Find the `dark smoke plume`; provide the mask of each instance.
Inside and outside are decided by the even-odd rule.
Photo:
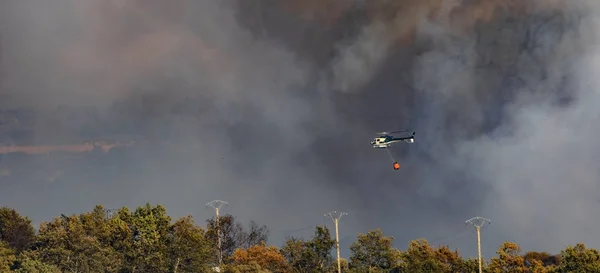
[[[514,240],[528,249],[555,250],[582,241],[593,247],[600,243],[591,233],[597,217],[598,170],[592,162],[600,156],[594,140],[598,129],[597,59],[597,4],[593,1],[516,0],[512,1],[383,1],[277,1],[267,0],[245,1],[116,1],[23,1],[0,2],[0,100],[2,107],[2,141],[8,145],[68,145],[102,140],[137,143],[128,148],[114,148],[107,155],[100,152],[32,157],[10,154],[1,158],[2,204],[13,207],[40,222],[58,214],[84,212],[99,203],[112,207],[140,205],[144,202],[162,203],[175,215],[193,214],[200,219],[211,217],[213,211],[201,209],[212,198],[229,201],[227,213],[268,225],[273,231],[272,243],[281,243],[286,235],[309,235],[310,229],[291,234],[293,230],[328,222],[320,216],[333,209],[349,212],[340,225],[345,246],[359,233],[379,226],[403,248],[410,239],[423,237],[458,248],[466,255],[476,254],[475,239],[462,223],[476,214],[492,219],[492,226],[483,232],[484,255],[490,257],[502,241]],[[386,153],[368,146],[374,132],[407,129],[417,130],[416,144],[394,147],[393,154],[403,167],[395,172]]]

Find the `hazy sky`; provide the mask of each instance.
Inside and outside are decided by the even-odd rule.
[[[598,5],[593,1],[533,1],[502,4],[483,0],[463,7],[456,1],[406,1],[368,6],[362,1],[330,1],[326,9],[315,1],[168,1],[136,1],[17,0],[0,2],[0,103],[7,108],[25,107],[39,111],[35,118],[33,143],[78,141],[82,136],[146,139],[152,143],[101,159],[61,158],[54,156],[32,159],[4,158],[2,168],[11,170],[11,175],[1,177],[0,205],[14,207],[38,223],[58,215],[88,211],[99,203],[111,208],[142,205],[146,202],[163,204],[174,217],[191,213],[202,223],[215,212],[203,206],[214,198],[230,202],[223,212],[268,225],[272,231],[271,243],[281,245],[286,235],[309,236],[315,224],[332,223],[322,216],[333,209],[349,213],[340,223],[342,246],[347,247],[358,233],[377,227],[396,238],[396,247],[405,248],[409,240],[423,237],[435,244],[448,244],[469,256],[477,254],[474,229],[463,222],[477,215],[493,220],[482,235],[484,256],[491,257],[502,241],[514,240],[526,250],[558,251],[567,245],[581,242],[600,248],[600,241],[592,229],[600,220],[596,161],[600,156],[600,147],[594,144],[599,127],[599,94]],[[405,129],[416,129],[416,144],[400,144],[391,151],[403,167],[395,172],[386,151],[372,149],[368,144],[375,132]],[[48,114],[62,106],[88,108],[87,115]]]

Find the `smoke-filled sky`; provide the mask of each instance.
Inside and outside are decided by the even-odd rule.
[[[595,139],[599,131],[598,118],[600,55],[597,45],[600,5],[591,0],[563,1],[536,0],[524,1],[291,1],[225,1],[57,0],[51,1],[17,0],[0,2],[0,104],[7,109],[23,108],[33,111],[28,144],[73,143],[86,139],[144,140],[148,143],[102,157],[47,156],[38,158],[4,157],[0,205],[14,207],[38,223],[64,213],[81,213],[100,203],[109,208],[141,205],[146,202],[163,204],[174,217],[192,214],[201,222],[215,213],[203,205],[216,198],[230,202],[223,212],[270,226],[272,243],[280,245],[286,236],[310,236],[314,225],[332,223],[322,215],[334,209],[349,213],[340,221],[341,244],[347,247],[358,233],[378,227],[396,239],[396,247],[405,248],[409,240],[423,237],[435,244],[448,244],[468,257],[477,254],[475,231],[463,221],[478,215],[493,220],[482,234],[483,255],[490,258],[502,241],[514,240],[526,250],[556,251],[582,241],[594,248],[600,245],[593,228],[600,220],[596,161],[600,155]],[[402,168],[395,172],[387,152],[369,147],[374,132],[408,129],[417,130],[415,144],[399,144],[391,152]]]

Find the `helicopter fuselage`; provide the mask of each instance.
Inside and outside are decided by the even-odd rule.
[[[370,144],[375,148],[387,148],[392,145],[391,144],[399,142],[414,143],[414,137],[402,138],[396,138],[388,136],[381,136],[383,137],[378,137],[373,140]]]

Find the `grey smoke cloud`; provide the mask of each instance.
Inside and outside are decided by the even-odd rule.
[[[476,254],[475,237],[464,232],[463,221],[479,213],[492,220],[492,226],[484,232],[484,256],[489,257],[503,240],[515,240],[526,249],[556,250],[584,239],[591,246],[598,246],[587,226],[594,226],[598,171],[591,162],[598,156],[593,140],[598,114],[594,106],[596,99],[595,3],[581,1],[560,12],[553,2],[534,1],[522,16],[482,1],[466,7],[433,1],[415,1],[390,19],[364,20],[363,6],[343,7],[340,20],[352,23],[339,26],[325,24],[325,15],[302,17],[277,6],[257,12],[222,1],[175,1],[167,5],[160,1],[13,1],[0,4],[2,51],[1,104],[8,107],[22,106],[47,111],[60,105],[94,107],[97,111],[74,122],[70,115],[48,124],[48,113],[38,115],[34,141],[39,143],[52,139],[77,141],[87,121],[96,123],[96,135],[152,140],[147,144],[100,159],[62,158],[10,159],[11,176],[2,176],[1,204],[15,207],[38,222],[63,213],[80,213],[99,203],[112,207],[140,205],[144,202],[161,203],[175,216],[191,213],[200,221],[213,215],[201,207],[213,198],[230,201],[224,212],[267,224],[273,230],[272,243],[281,244],[285,235],[311,235],[309,226],[329,222],[321,216],[332,209],[350,213],[341,221],[342,245],[348,245],[358,232],[377,227],[396,237],[398,247],[405,247],[408,240],[423,237],[458,248],[466,255]],[[403,168],[394,173],[386,153],[367,146],[373,131],[401,129],[407,125],[417,130],[417,143],[392,151]],[[574,100],[555,107],[557,94]],[[339,32],[350,33],[337,39]]]
[[[455,113],[459,116],[448,122],[458,123],[453,129],[467,133],[463,141],[458,139],[446,149],[432,151],[439,159],[451,161],[447,166],[470,174],[474,182],[488,185],[492,188],[483,199],[473,201],[480,213],[492,219],[493,224],[484,237],[496,245],[505,240],[513,240],[521,244],[525,250],[542,249],[557,251],[569,244],[580,242],[593,246],[598,244],[586,226],[593,225],[597,213],[594,208],[598,201],[594,194],[597,190],[598,171],[594,164],[599,152],[592,140],[598,129],[595,125],[598,115],[595,105],[598,97],[595,76],[597,69],[597,40],[596,4],[583,5],[550,18],[532,19],[530,25],[504,24],[502,30],[491,30],[478,36],[476,45],[471,40],[456,47],[445,46],[422,58],[421,80],[434,96],[439,96],[443,116]],[[494,114],[498,128],[485,135],[479,134],[485,126],[485,115]],[[505,70],[503,79],[496,79],[499,75],[492,69]],[[456,54],[455,60],[439,61],[445,57],[449,57],[450,53]],[[502,92],[499,97],[492,97],[496,87]],[[489,247],[487,257],[493,255],[493,249]],[[578,8],[588,8],[587,14]],[[476,130],[475,138],[469,130]],[[561,96],[571,100],[559,100]]]
[[[361,32],[349,46],[342,46],[340,50],[339,55],[332,65],[334,80],[333,88],[343,91],[356,91],[361,89],[374,75],[380,69],[385,57],[388,56],[388,51],[392,41],[389,40],[390,36],[386,31],[388,29],[384,24],[374,23],[364,27]]]
[[[3,102],[10,107],[22,106],[45,110],[61,105],[95,107],[101,110],[98,116],[107,123],[99,138],[116,133],[122,137],[140,137],[152,140],[153,146],[145,146],[102,161],[103,165],[88,161],[39,162],[47,168],[22,183],[8,184],[3,201],[39,221],[64,212],[80,212],[99,202],[113,207],[138,205],[144,202],[163,203],[176,215],[193,213],[202,221],[213,214],[201,209],[205,203],[216,198],[231,202],[230,212],[245,220],[253,219],[278,229],[290,229],[322,222],[322,214],[341,198],[327,183],[323,167],[310,162],[315,156],[314,151],[303,152],[328,125],[329,113],[312,105],[318,99],[304,95],[310,71],[293,53],[275,43],[254,38],[236,22],[231,8],[219,1],[180,1],[183,6],[180,17],[169,18],[161,12],[165,5],[153,8],[133,1],[120,5],[108,2],[86,2],[58,1],[49,6],[31,6],[29,2],[8,3],[4,10],[11,24],[3,24],[3,69],[6,73],[3,79],[3,93],[11,100]],[[35,141],[46,142],[56,129],[38,120]],[[71,131],[60,136],[75,141],[80,127],[69,125],[70,117],[59,122]],[[62,175],[47,182],[45,173],[55,174],[54,169],[60,169]],[[31,200],[16,192],[28,187]],[[126,106],[120,110],[112,104],[125,100]],[[306,214],[318,220],[307,222]],[[187,100],[186,110],[180,103]],[[286,234],[279,234],[279,242]],[[305,158],[299,163],[297,157]]]

